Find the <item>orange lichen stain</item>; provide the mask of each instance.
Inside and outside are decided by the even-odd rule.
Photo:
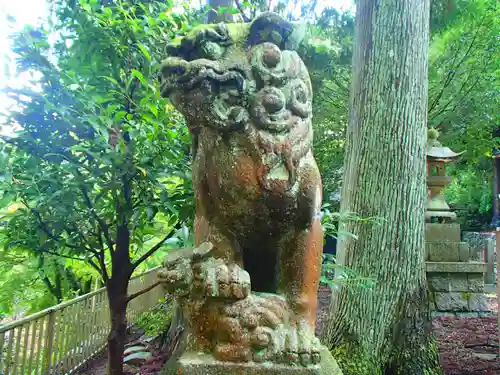
[[[307,235],[306,246],[306,250],[304,260],[304,270],[305,274],[304,276],[303,293],[307,296],[309,300],[308,302],[310,311],[309,322],[311,326],[315,326],[317,303],[317,292],[319,285],[319,281],[321,273],[322,246],[323,240],[323,232],[320,220],[314,220],[312,223]]]
[[[249,155],[245,154],[240,156],[239,156],[237,160],[235,161],[234,170],[235,177],[237,177],[236,184],[242,184],[242,186],[251,187],[255,187],[255,192],[257,192],[258,181],[257,174],[258,165],[256,163]]]
[[[195,243],[201,243],[207,238],[209,231],[209,224],[205,217],[198,212],[197,212],[194,223],[194,231]]]

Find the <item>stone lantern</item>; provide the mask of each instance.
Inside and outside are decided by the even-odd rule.
[[[443,189],[451,182],[451,178],[446,175],[446,164],[455,160],[463,153],[456,153],[447,147],[443,147],[438,140],[439,132],[435,129],[431,128],[428,132],[427,153],[427,175],[428,197],[425,216],[427,222],[437,221],[440,222],[454,221],[456,218],[456,213],[452,212],[442,193]]]
[[[427,147],[427,176],[428,196],[426,211],[426,230],[425,234],[426,246],[426,274],[430,292],[429,309],[440,313],[485,312],[489,310],[484,293],[484,274],[486,270],[486,265],[481,259],[481,255],[477,245],[471,246],[473,239],[464,235],[464,242],[462,239],[460,225],[454,221],[457,215],[451,211],[442,193],[443,189],[451,182],[451,178],[446,175],[446,164],[455,160],[463,153],[456,153],[447,147],[443,147],[437,140],[439,133],[434,129],[429,129]]]

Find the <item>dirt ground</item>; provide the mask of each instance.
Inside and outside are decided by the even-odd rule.
[[[446,375],[500,375],[500,362],[497,355],[498,351],[498,321],[496,316],[490,317],[437,317],[433,319],[433,328],[438,344],[442,364]],[[166,358],[159,353],[157,356],[139,369],[130,369],[127,375],[148,375],[156,374],[162,366]],[[317,333],[321,332],[328,308],[330,297],[328,287],[321,286],[318,296],[319,303]],[[80,375],[106,375],[106,357],[104,353],[80,371]],[[491,297],[489,301],[492,311],[497,311],[498,305],[495,297]],[[134,338],[138,337],[134,334]]]

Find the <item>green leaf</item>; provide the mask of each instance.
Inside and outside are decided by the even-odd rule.
[[[142,73],[135,69],[132,69],[131,74],[132,76],[137,78],[143,85],[147,86],[147,82]]]
[[[158,117],[158,109],[155,104],[156,103],[149,103],[148,105],[150,110],[154,115],[157,119]]]
[[[101,78],[103,78],[109,81],[118,86],[120,86],[118,82],[115,78],[108,76],[101,76]]]
[[[147,176],[147,172],[145,168],[138,166],[136,166],[137,169],[142,172],[143,176]]]
[[[167,207],[170,212],[177,216],[179,215],[179,210],[171,203],[167,201],[165,202],[164,203],[166,207]]]
[[[151,62],[152,58],[150,54],[144,45],[138,42],[137,45],[138,47],[146,58],[148,62]]]
[[[89,13],[92,11],[91,6],[87,3],[82,3],[81,5],[84,10]]]
[[[151,358],[152,358],[152,354],[149,352],[135,352],[124,357],[123,361],[125,364],[134,360],[147,360]]]

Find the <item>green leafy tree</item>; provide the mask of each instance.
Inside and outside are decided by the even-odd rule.
[[[25,230],[24,226],[18,229],[14,221],[8,225],[9,221],[20,205],[12,204],[0,216],[0,220],[3,224],[0,228],[0,241],[4,246],[0,250],[0,314],[6,316],[16,316],[20,314],[33,313],[61,302],[89,292],[99,276],[89,265],[66,258],[30,249],[11,239],[18,236],[11,231]]]
[[[500,119],[500,44],[498,38],[500,34],[499,3],[493,0],[474,0],[469,2],[457,1],[447,21],[435,30],[430,49],[429,74],[429,125],[438,128],[442,134],[440,138],[443,144],[455,150],[465,152],[455,167],[450,169],[455,182],[445,191],[451,203],[460,210],[459,216],[465,229],[483,230],[487,228],[491,219],[491,203],[492,197],[490,183],[493,179],[491,156],[492,149],[498,146],[498,139],[491,136]]]
[[[189,165],[189,134],[181,118],[160,95],[156,70],[163,55],[165,45],[170,38],[187,27],[187,17],[174,14],[165,2],[151,1],[146,4],[117,1],[105,7],[95,0],[81,0],[78,4],[61,2],[54,5],[53,23],[45,29],[28,28],[14,36],[13,45],[19,72],[34,73],[32,86],[18,90],[9,88],[8,94],[17,101],[18,109],[10,113],[9,122],[22,128],[14,137],[4,137],[1,159],[3,173],[2,186],[2,202],[16,202],[20,207],[6,217],[5,233],[8,251],[26,250],[40,257],[53,256],[90,265],[101,278],[107,289],[111,316],[111,329],[108,339],[109,375],[123,375],[122,356],[125,342],[127,303],[139,294],[128,295],[127,288],[130,277],[137,270],[174,235],[183,222],[189,225],[192,215],[192,198]],[[50,44],[48,36],[59,33],[56,43]]]
[[[334,205],[335,210],[339,209],[338,200],[331,200],[334,194],[339,193],[342,180],[344,154],[345,134],[348,118],[348,107],[352,52],[352,45],[354,33],[354,16],[349,13],[340,13],[336,10],[327,8],[322,13],[318,20],[309,27],[306,40],[299,51],[310,72],[314,91],[313,105],[314,117],[314,152],[323,180],[325,200]]]

